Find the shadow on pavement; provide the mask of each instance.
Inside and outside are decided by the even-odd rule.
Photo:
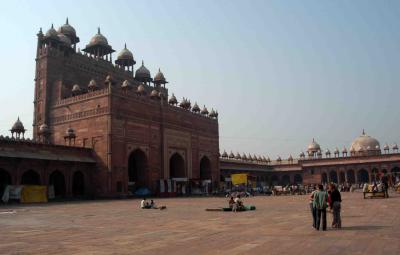
[[[363,226],[342,226],[341,230],[377,230],[389,227],[387,226],[370,226],[367,225]]]

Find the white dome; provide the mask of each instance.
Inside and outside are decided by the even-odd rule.
[[[353,141],[350,148],[351,151],[355,151],[356,152],[368,150],[369,151],[380,151],[380,144],[378,140],[372,137],[365,134],[364,129],[362,134],[354,140]]]
[[[312,141],[309,145],[308,144],[307,151],[313,153],[317,152],[321,150],[320,146],[316,141],[315,143],[314,137]]]

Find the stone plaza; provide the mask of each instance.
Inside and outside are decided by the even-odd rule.
[[[235,213],[231,212],[205,211],[206,208],[214,208],[226,206],[226,198],[219,197],[177,198],[156,199],[157,205],[167,205],[167,210],[144,210],[139,208],[140,199],[83,201],[29,205],[9,205],[0,207],[0,254],[227,254],[231,255],[236,254],[398,254],[400,249],[400,195],[392,192],[389,199],[363,199],[362,192],[343,193],[342,213],[343,229],[335,230],[329,227],[332,217],[328,212],[328,232],[318,232],[312,228],[307,195],[289,196],[258,196],[244,199],[245,204],[252,204],[258,208],[254,211],[241,212]]]

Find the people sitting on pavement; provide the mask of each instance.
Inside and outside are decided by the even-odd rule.
[[[147,202],[146,198],[142,198],[144,199],[141,201],[141,208],[144,209],[150,209],[151,207],[149,203]]]
[[[242,210],[243,210],[243,203],[240,197],[240,195],[236,195],[238,196],[234,199],[234,204],[232,210],[232,211],[236,212]]]
[[[231,196],[229,202],[228,200],[229,206],[229,208],[233,209],[235,202],[233,198],[233,196]]]

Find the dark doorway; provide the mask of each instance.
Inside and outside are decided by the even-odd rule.
[[[55,198],[61,198],[65,197],[66,191],[64,174],[57,170],[52,172],[49,178],[49,185],[55,186],[54,187],[54,192]]]
[[[364,169],[362,169],[358,171],[358,182],[361,183],[369,183],[369,177],[368,172]]]
[[[342,183],[346,183],[345,182],[346,178],[345,180],[346,176],[345,178],[345,172],[340,172],[339,177],[339,183],[344,184]]]
[[[211,172],[211,163],[207,156],[205,156],[201,159],[200,164],[200,179],[205,180],[211,180],[212,177]]]
[[[336,183],[337,185],[338,181],[337,173],[336,171],[331,171],[329,174],[331,184],[332,183]]]
[[[73,174],[72,191],[74,197],[81,197],[85,195],[85,184],[84,175],[81,171],[77,171]]]
[[[6,171],[2,169],[0,169],[0,198],[1,198],[5,189],[7,185],[11,185],[12,184],[12,180],[10,174]]]
[[[299,174],[295,174],[294,179],[294,183],[297,184],[302,184],[303,180],[301,175]]]
[[[39,185],[41,184],[40,179],[40,175],[36,172],[33,170],[28,170],[22,175],[21,180],[21,185]]]
[[[322,174],[321,172],[321,183],[323,183],[323,184],[328,182],[327,175],[324,171]]]
[[[170,170],[170,178],[182,178],[186,177],[186,172],[184,160],[180,154],[176,153],[172,155],[172,156],[170,159],[170,166],[169,164]]]
[[[274,174],[271,178],[271,183],[274,187],[275,186],[279,184],[279,180],[277,176],[275,175]]]
[[[290,183],[290,176],[288,175],[284,175],[282,178],[282,184],[285,185],[289,185]]]
[[[131,153],[128,160],[128,182],[129,190],[134,191],[135,189],[147,187],[147,178],[148,180],[147,173],[148,173],[147,168],[147,159],[146,155],[142,150],[138,149]]]
[[[349,184],[355,184],[355,174],[353,170],[348,170],[347,173],[347,180]]]

